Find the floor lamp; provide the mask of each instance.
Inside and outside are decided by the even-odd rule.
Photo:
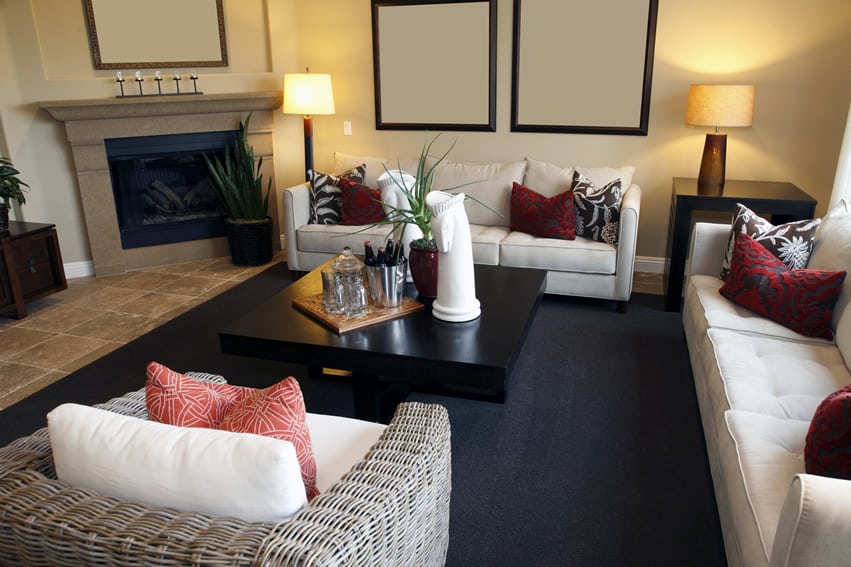
[[[698,193],[720,195],[723,191],[725,180],[726,156],[726,134],[719,133],[719,127],[744,127],[752,124],[755,89],[753,85],[690,85],[685,121],[688,125],[715,126],[715,133],[707,133],[698,178]]]
[[[310,172],[313,168],[313,136],[312,115],[327,115],[335,113],[334,102],[330,74],[313,74],[306,72],[302,73],[285,74],[284,78],[283,99],[283,113],[288,114],[298,114],[304,116],[304,141],[305,175],[306,180],[310,181]]]

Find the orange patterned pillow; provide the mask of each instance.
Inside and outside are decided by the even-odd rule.
[[[147,368],[146,401],[149,417],[153,421],[184,427],[201,427],[263,435],[291,442],[294,446],[300,466],[307,496],[309,501],[319,493],[316,484],[316,467],[309,430],[306,423],[306,410],[300,387],[293,376],[263,390],[233,385],[204,382],[174,371],[156,362],[150,362]]]
[[[300,464],[308,500],[312,500],[318,493],[316,482],[316,467],[309,430],[306,421],[306,412],[303,397],[298,383],[294,377],[289,377],[278,383],[262,390],[257,390],[230,408],[219,428],[228,431],[259,434],[291,442],[294,446]]]

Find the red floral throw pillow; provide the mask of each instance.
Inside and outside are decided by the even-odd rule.
[[[300,464],[308,501],[318,494],[316,483],[316,466],[309,431],[306,424],[306,410],[301,390],[295,378],[289,377],[270,387],[261,389],[201,381],[174,371],[156,362],[151,362],[147,368],[146,401],[149,417],[152,421],[185,427],[203,427],[238,432],[243,432],[269,436],[291,442],[294,446]]]
[[[748,234],[738,233],[733,251],[728,278],[719,291],[723,296],[736,303],[806,336],[832,340],[833,334],[830,325],[835,304],[839,296],[846,275],[846,271],[836,272],[806,269],[790,270],[784,263]]]
[[[157,422],[187,427],[218,428],[226,413],[234,403],[246,397],[253,390],[233,385],[204,382],[174,371],[156,362],[151,362],[147,367],[146,396],[146,405],[150,420]]]
[[[510,202],[510,229],[530,234],[535,236],[571,240],[575,239],[575,209],[573,192],[569,190],[553,197],[547,198],[531,189],[514,182]]]
[[[345,179],[341,179],[339,184],[342,194],[342,219],[340,225],[361,225],[372,224],[384,220],[385,212],[381,200],[381,194],[379,189]]]
[[[806,437],[804,451],[806,473],[851,480],[851,384],[833,393],[823,400],[816,410]]]
[[[318,494],[316,483],[316,467],[309,430],[306,421],[306,410],[301,390],[295,378],[289,377],[278,383],[262,390],[255,390],[248,396],[233,405],[224,418],[219,428],[223,430],[264,435],[291,442],[294,446],[299,461],[308,501]]]

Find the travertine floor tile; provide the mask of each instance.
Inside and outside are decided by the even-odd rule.
[[[188,296],[157,292],[151,292],[124,304],[117,306],[116,310],[127,313],[132,313],[149,317],[158,317],[169,311],[186,303],[192,299]]]
[[[55,333],[32,329],[24,328],[15,328],[17,329],[4,330],[0,331],[0,360],[5,360],[10,358],[29,348],[47,340],[55,335]],[[3,376],[0,376],[1,381]],[[0,388],[1,393],[3,388]]]
[[[38,330],[50,332],[56,334],[66,332],[70,329],[94,318],[103,313],[102,311],[91,308],[77,307],[75,303],[70,305],[63,305],[44,312],[31,315],[21,321],[17,327]]]
[[[217,287],[223,283],[223,280],[214,278],[190,275],[182,277],[162,287],[158,291],[165,293],[169,293],[193,297],[201,295]]]
[[[10,358],[9,362],[17,362],[47,369],[57,369],[87,354],[103,345],[106,341],[99,339],[66,335],[57,335]]]
[[[150,318],[142,315],[113,311],[103,313],[103,314],[82,324],[69,329],[66,334],[71,335],[106,340],[112,340],[115,336],[119,336],[127,333],[150,321]]]

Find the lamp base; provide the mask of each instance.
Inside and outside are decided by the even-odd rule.
[[[726,144],[727,138],[726,134],[707,134],[701,163],[698,178],[698,193],[702,195],[720,195],[723,191],[725,180]]]

